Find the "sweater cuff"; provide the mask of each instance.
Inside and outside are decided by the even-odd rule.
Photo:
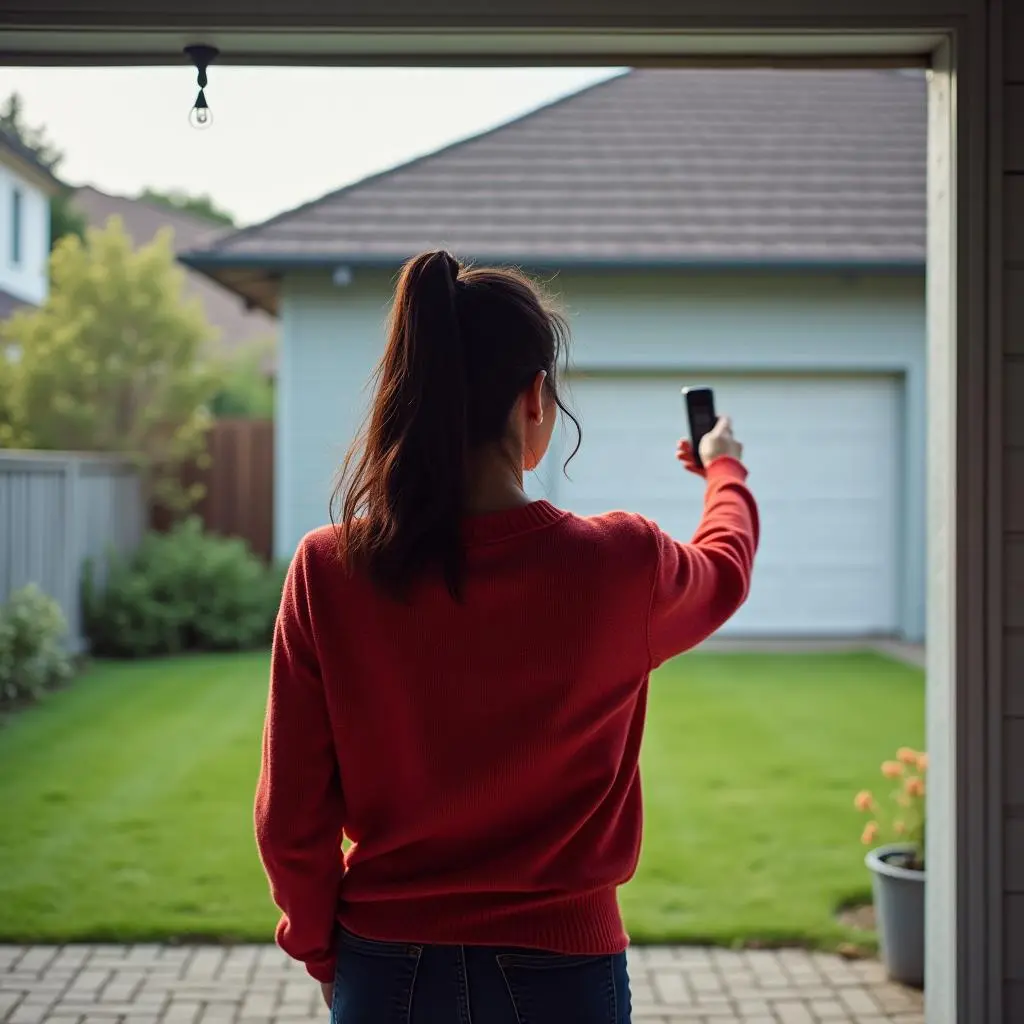
[[[706,477],[709,482],[713,479],[730,479],[745,481],[748,475],[747,468],[735,457],[722,455],[712,460],[706,467]]]
[[[330,961],[318,960],[305,962],[306,971],[312,978],[321,983],[333,983],[335,979],[335,959],[332,957]]]

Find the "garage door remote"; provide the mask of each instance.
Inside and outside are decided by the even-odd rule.
[[[684,387],[682,393],[688,419],[691,443],[695,460],[698,466],[703,466],[699,450],[701,439],[713,429],[717,421],[712,388],[707,387]]]

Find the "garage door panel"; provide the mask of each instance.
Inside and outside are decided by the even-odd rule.
[[[785,442],[772,447],[744,441],[744,458],[758,478],[759,493],[765,496],[782,496],[795,490],[812,498],[819,493],[851,500],[865,498],[891,500],[891,453],[866,452],[862,442],[860,451],[852,445],[830,444],[826,438]],[[808,493],[799,477],[813,480],[814,486]],[[743,439],[738,427],[737,436]],[[886,443],[891,446],[895,442],[891,440]]]
[[[779,580],[766,583],[757,578],[748,602],[733,619],[727,632],[737,635],[756,636],[839,636],[884,634],[891,630],[891,622],[883,601],[880,606],[863,599],[862,595],[871,591],[878,581],[874,572],[852,570],[836,574],[829,579],[802,576],[788,579],[781,572]],[[800,628],[803,622],[813,623],[812,627]]]
[[[886,553],[879,548],[873,524],[877,517],[876,508],[868,508],[864,514],[845,503],[838,506],[830,505],[824,509],[821,516],[813,519],[788,515],[785,509],[773,508],[769,502],[762,515],[762,546],[758,561],[759,568],[786,564],[811,567],[827,565],[868,565],[877,568],[885,565]],[[784,545],[776,544],[775,539],[781,536],[793,537],[793,541]]]
[[[752,635],[850,635],[896,631],[898,472],[901,437],[898,381],[891,378],[821,378],[731,377],[697,381],[715,387],[717,407],[733,416],[762,516],[762,542],[748,603],[722,632]],[[646,515],[679,540],[690,540],[699,521],[704,500],[701,482],[682,471],[673,458],[676,439],[686,431],[679,390],[683,379],[598,378],[575,380],[572,389],[573,405],[583,421],[584,445],[563,480],[560,459],[545,479],[547,493],[555,501],[585,516],[623,507]]]

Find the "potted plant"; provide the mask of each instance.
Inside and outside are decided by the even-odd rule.
[[[871,791],[862,791],[855,798],[856,809],[872,816],[862,832],[862,842],[872,848],[865,858],[871,872],[875,912],[882,958],[891,979],[921,988],[924,981],[925,908],[925,799],[928,756],[908,748],[900,748],[895,759],[883,762],[881,774],[893,787],[887,800],[879,801]]]

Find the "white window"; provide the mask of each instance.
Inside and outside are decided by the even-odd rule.
[[[22,262],[22,232],[23,210],[23,195],[20,189],[14,188],[11,195],[11,225],[10,248],[10,262],[12,266],[20,266]]]

